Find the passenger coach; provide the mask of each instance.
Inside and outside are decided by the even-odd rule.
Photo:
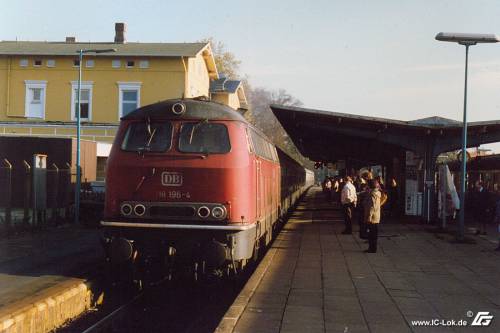
[[[123,117],[108,160],[106,186],[105,218],[101,223],[105,228],[105,246],[109,261],[117,263],[175,256],[176,261],[195,262],[214,267],[230,264],[236,270],[243,267],[249,258],[255,257],[261,247],[267,245],[271,240],[276,223],[312,181],[306,181],[306,172],[304,168],[270,143],[262,133],[250,125],[238,112],[221,104],[199,100],[180,99],[161,102],[143,107]]]

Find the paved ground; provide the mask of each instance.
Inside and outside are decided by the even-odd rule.
[[[99,241],[99,231],[95,229],[86,229],[79,226],[65,226],[48,230],[37,233],[9,239],[0,239],[0,314],[4,307],[33,296],[57,285],[72,279],[78,281],[89,271],[95,270],[95,263],[100,262],[103,255]]]
[[[384,224],[380,226],[379,252],[375,254],[362,253],[367,245],[355,235],[341,235],[342,225],[339,211],[326,204],[317,188],[311,190],[304,201],[293,214],[266,256],[272,259],[237,322],[233,332],[435,332],[470,331],[475,329],[481,332],[500,332],[500,257],[498,252],[494,252],[495,245],[484,238],[476,238],[477,244],[458,244],[450,242],[451,236],[434,234],[415,224]],[[466,315],[469,310],[474,317],[478,311],[488,311],[495,316],[489,327],[418,327],[412,324],[412,320],[466,320],[470,323],[474,320]]]

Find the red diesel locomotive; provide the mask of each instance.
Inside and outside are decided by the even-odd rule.
[[[287,211],[305,189],[313,183],[313,174],[277,148],[258,130],[251,125],[237,112],[223,104],[193,99],[166,100],[140,108],[122,118],[107,164],[105,217],[101,224],[104,228],[105,248],[109,262],[120,263],[136,261],[148,258],[166,258],[173,257],[216,267],[229,264],[236,270],[243,268],[249,259],[255,256],[260,248],[270,243],[277,222]]]

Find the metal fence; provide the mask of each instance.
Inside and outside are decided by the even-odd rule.
[[[2,159],[0,163],[0,229],[2,233],[9,233],[14,230],[32,228],[40,228],[47,225],[57,225],[72,219],[73,211],[73,187],[71,182],[72,176],[71,166],[67,163],[61,166],[53,164],[42,170],[35,169],[31,164],[24,160],[21,165],[15,166],[7,159]]]

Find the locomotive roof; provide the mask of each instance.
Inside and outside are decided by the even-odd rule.
[[[220,120],[233,120],[247,122],[245,118],[237,111],[223,104],[214,102],[194,99],[172,99],[159,102],[142,107],[121,118],[123,120],[133,120],[150,118],[151,120],[158,119],[197,119]],[[177,103],[184,103],[186,110],[182,115],[177,115],[172,112],[172,106]]]

